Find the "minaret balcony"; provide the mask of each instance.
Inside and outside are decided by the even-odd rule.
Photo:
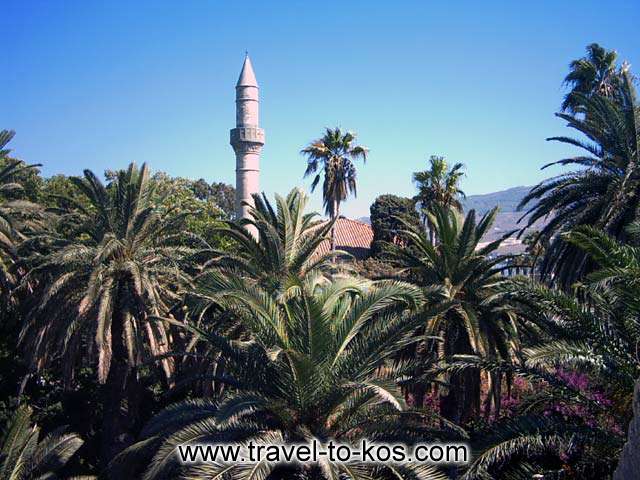
[[[235,128],[230,131],[230,143],[232,146],[244,143],[250,143],[264,145],[265,141],[265,137],[264,130],[258,127],[244,126],[246,127],[239,127]]]

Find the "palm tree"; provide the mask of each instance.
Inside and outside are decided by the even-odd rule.
[[[140,477],[146,480],[182,476],[194,479],[222,478],[223,473],[237,479],[264,478],[367,479],[372,478],[445,479],[431,466],[345,464],[321,460],[318,465],[230,464],[180,465],[175,454],[176,445],[187,443],[228,443],[267,442],[306,443],[315,439],[323,443],[332,440],[343,443],[358,442],[362,437],[374,441],[401,441],[407,443],[454,434],[441,432],[431,414],[407,410],[397,382],[406,366],[393,360],[399,350],[412,341],[413,331],[421,320],[412,314],[423,302],[420,290],[410,285],[391,281],[373,282],[345,277],[328,280],[320,276],[310,276],[288,289],[284,295],[274,295],[240,278],[213,273],[209,275],[210,287],[220,305],[235,312],[249,334],[243,341],[234,341],[192,327],[202,340],[216,346],[228,363],[228,372],[224,380],[230,385],[221,398],[187,400],[171,406],[159,414],[144,428],[139,442],[123,452],[110,466],[113,478],[123,478],[134,473],[129,469],[140,459],[146,468]]]
[[[14,413],[9,422],[0,441],[0,480],[41,480],[46,479],[55,480],[61,478],[58,473],[82,445],[83,441],[79,436],[73,433],[65,433],[63,428],[58,429],[50,435],[40,439],[40,427],[31,423],[32,410],[25,406],[20,406]],[[75,477],[75,480],[90,480],[95,477]]]
[[[616,96],[621,84],[620,72],[617,68],[617,53],[612,50],[607,50],[596,43],[586,46],[587,55],[571,62],[569,74],[564,78],[564,84],[571,88],[570,92],[565,96],[561,109],[574,114],[580,112],[583,106],[583,97],[591,98],[596,95],[612,98]]]
[[[442,208],[453,208],[461,212],[463,207],[459,199],[465,197],[464,192],[459,189],[459,182],[464,175],[463,171],[464,165],[456,162],[450,170],[445,158],[441,156],[436,156],[432,155],[429,159],[429,170],[413,172],[413,180],[419,192],[413,198],[415,202],[420,204],[425,225],[432,232],[434,226],[429,224],[429,214],[436,205]],[[432,242],[435,243],[435,237],[431,232]]]
[[[449,362],[457,356],[473,356],[485,359],[511,360],[517,345],[517,328],[513,315],[499,304],[488,301],[505,280],[500,273],[500,268],[509,257],[495,253],[501,243],[502,239],[480,246],[481,238],[490,230],[497,213],[497,207],[476,222],[475,211],[471,210],[464,220],[459,212],[435,205],[429,214],[431,223],[439,239],[438,245],[433,245],[422,228],[411,227],[407,230],[413,249],[405,249],[398,246],[390,245],[391,252],[402,272],[407,272],[415,283],[425,288],[438,290],[441,300],[448,302],[450,306],[442,314],[427,318],[425,331],[426,349],[432,355],[431,360]],[[480,412],[480,370],[451,373],[447,388],[440,398],[441,414],[458,423],[465,422]],[[488,378],[490,395],[486,398],[485,413],[488,417],[492,404],[498,413],[500,408],[501,375],[491,373]]]
[[[16,273],[16,266],[18,259],[17,244],[26,238],[24,233],[38,226],[37,219],[33,216],[40,211],[38,205],[23,199],[18,199],[16,195],[23,191],[23,186],[15,180],[17,175],[27,170],[36,168],[40,165],[27,165],[20,161],[9,157],[10,150],[5,148],[14,136],[15,132],[2,129],[0,133],[0,238],[0,292],[3,296],[8,298],[10,292],[16,285],[17,280]]]
[[[307,275],[325,272],[333,268],[332,259],[340,252],[316,253],[319,245],[327,239],[329,232],[333,226],[333,222],[321,222],[315,219],[319,214],[304,212],[310,198],[300,189],[293,189],[286,198],[276,195],[274,207],[265,196],[254,195],[254,204],[251,208],[249,217],[238,222],[226,222],[223,228],[218,229],[222,236],[234,242],[235,248],[211,252],[211,263],[217,268],[222,268],[231,275],[239,275],[271,292],[280,291],[287,288],[287,282],[303,280]],[[252,225],[256,232],[256,236],[249,232],[245,225]]]
[[[319,183],[322,174],[324,174],[323,189],[323,201],[326,213],[334,221],[340,216],[340,205],[351,194],[356,195],[356,168],[353,160],[361,159],[365,162],[369,150],[363,146],[355,144],[356,136],[353,132],[343,132],[337,127],[333,129],[326,128],[325,134],[320,138],[312,142],[300,152],[307,157],[307,168],[303,177],[315,175],[311,188],[313,192]],[[335,228],[331,228],[331,250],[335,250]]]
[[[539,219],[549,218],[549,222],[539,232],[539,238],[548,244],[540,266],[541,274],[544,279],[567,287],[593,268],[584,252],[564,241],[562,235],[580,225],[594,225],[617,238],[624,239],[625,229],[636,217],[639,205],[640,177],[639,161],[640,149],[640,114],[630,73],[622,72],[621,101],[597,95],[592,97],[576,94],[582,101],[586,115],[558,113],[557,116],[567,121],[569,126],[585,136],[586,140],[562,136],[549,139],[582,149],[586,154],[560,160],[542,167],[546,168],[552,165],[573,166],[575,170],[553,177],[538,184],[521,200],[520,209],[533,202],[522,218],[527,218],[526,229]]]
[[[140,399],[139,368],[149,357],[166,353],[171,346],[167,323],[150,320],[152,316],[166,315],[173,304],[181,298],[181,290],[191,282],[183,267],[193,250],[177,242],[179,238],[173,228],[179,217],[173,214],[170,221],[152,202],[153,190],[146,164],[139,169],[132,163],[126,171],[119,171],[109,186],[105,187],[91,171],[86,170],[83,178],[75,178],[74,182],[86,198],[87,208],[68,198],[65,203],[76,206],[61,217],[66,227],[73,226],[76,231],[62,238],[44,237],[39,240],[49,244],[49,252],[32,258],[34,266],[27,277],[37,280],[41,288],[21,334],[22,344],[35,369],[54,365],[60,359],[65,386],[70,384],[81,361],[96,363],[98,380],[104,387],[103,404],[104,412],[101,449],[104,462],[128,444],[129,432],[136,420]],[[172,376],[172,362],[166,358],[162,363],[167,379]]]
[[[305,213],[309,197],[300,189],[295,188],[284,198],[276,194],[274,205],[263,195],[254,195],[254,205],[250,207],[250,216],[246,219],[225,222],[225,226],[216,229],[226,247],[221,249],[209,251],[204,273],[197,277],[195,290],[188,293],[185,302],[188,320],[215,332],[224,332],[228,338],[241,338],[245,330],[233,314],[220,308],[210,287],[208,273],[211,269],[229,276],[241,277],[247,282],[256,285],[274,295],[284,295],[290,287],[312,276],[325,276],[337,268],[332,259],[343,253],[339,251],[327,252],[319,251],[318,246],[327,239],[333,223],[316,221],[317,213]],[[224,369],[224,364],[212,364],[208,357],[216,352],[207,350],[204,345],[189,344],[189,355],[181,358],[180,370],[192,373],[189,378],[183,378],[181,384],[194,386],[199,394],[210,394],[225,388],[224,384],[210,380]]]

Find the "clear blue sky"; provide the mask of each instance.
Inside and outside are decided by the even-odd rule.
[[[469,195],[535,183],[552,172],[539,172],[540,166],[570,152],[565,148],[545,141],[548,136],[567,133],[562,122],[553,117],[563,95],[561,84],[570,60],[582,55],[587,44],[595,41],[614,49],[640,73],[640,1],[590,1],[480,2],[282,1],[53,1],[3,0],[2,9],[4,43],[0,95],[2,110],[1,127],[18,131],[12,146],[16,155],[32,163],[44,163],[43,174],[80,174],[85,167],[100,173],[106,168],[123,168],[129,161],[143,162],[173,175],[234,183],[234,156],[228,142],[229,129],[234,126],[234,87],[246,48],[250,53],[261,88],[261,122],[268,138],[262,157],[261,187],[268,193],[288,191],[293,185],[310,185],[301,179],[305,163],[298,150],[322,133],[323,127],[338,125],[358,132],[360,142],[370,148],[370,159],[359,171],[359,195],[347,202],[344,211],[351,216],[367,215],[370,204],[379,193],[412,194],[411,172],[424,168],[429,154],[441,154],[468,166],[463,188]],[[320,192],[315,192],[313,207],[320,209]]]

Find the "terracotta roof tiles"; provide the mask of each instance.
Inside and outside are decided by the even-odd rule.
[[[363,259],[368,257],[373,239],[373,231],[370,225],[356,220],[340,217],[336,223],[336,249],[346,251],[358,259]],[[329,240],[325,240],[319,246],[315,253],[327,253],[330,249],[330,244]]]

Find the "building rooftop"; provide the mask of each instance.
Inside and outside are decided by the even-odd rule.
[[[370,225],[356,220],[340,217],[336,223],[336,249],[345,251],[351,254],[357,259],[364,259],[368,257],[373,239],[373,231]],[[317,253],[325,253],[330,251],[330,240],[325,240],[318,246]]]

